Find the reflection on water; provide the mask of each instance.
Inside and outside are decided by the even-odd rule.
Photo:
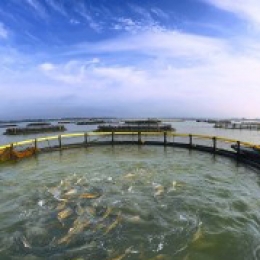
[[[110,260],[133,259],[180,259],[184,260],[223,259],[258,259],[260,240],[260,215],[259,211],[260,201],[259,177],[256,172],[243,166],[237,166],[234,162],[227,159],[197,152],[174,148],[136,146],[118,147],[103,147],[71,150],[46,154],[17,163],[6,163],[0,167],[0,230],[0,259],[105,259]]]

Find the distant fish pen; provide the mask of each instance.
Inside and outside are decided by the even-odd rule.
[[[97,130],[95,131],[106,132],[113,132],[111,131],[118,132],[133,132],[137,131],[146,132],[156,132],[171,131],[175,131],[175,129],[170,125],[163,124],[153,125],[136,125],[128,124],[122,125],[118,124],[120,125],[99,125]]]
[[[79,121],[75,123],[78,125],[94,125],[106,123],[105,122],[104,120],[86,120],[84,121]]]
[[[28,127],[42,127],[51,126],[51,123],[45,122],[37,122],[33,123],[29,123],[25,126]]]
[[[219,121],[221,122],[216,122],[214,126],[216,128],[232,129],[236,129],[240,130],[244,129],[253,130],[260,130],[260,122],[239,122],[223,121]]]
[[[147,120],[128,120],[123,122],[125,123],[121,124],[120,124],[99,125],[97,131],[104,132],[113,132],[111,131],[118,132],[133,132],[137,131],[146,132],[158,132],[171,131],[175,131],[175,129],[169,124],[165,124],[160,122],[162,121],[155,119],[149,119]]]
[[[14,124],[0,124],[0,128],[6,128],[11,127],[15,127],[18,125]]]
[[[260,145],[235,140],[221,137],[192,134],[184,134],[173,132],[168,132],[93,132],[75,133],[44,137],[37,138],[19,142],[15,142],[7,145],[0,146],[0,162],[20,159],[46,152],[55,151],[61,151],[65,149],[85,147],[85,148],[104,145],[153,145],[158,146],[186,148],[192,150],[196,150],[210,153],[214,155],[220,155],[234,159],[238,162],[244,163],[260,170]],[[259,156],[252,155],[248,152],[251,148],[259,152]]]
[[[33,134],[37,133],[54,132],[62,132],[66,131],[66,129],[64,125],[53,125],[46,123],[31,123],[33,124],[29,124],[25,127],[21,127],[7,128],[5,132],[4,131],[4,135],[18,135]]]

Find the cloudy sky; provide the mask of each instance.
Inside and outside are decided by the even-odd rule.
[[[260,117],[260,0],[254,0],[76,0],[0,0],[0,119],[30,117],[111,116],[155,117],[159,116],[174,117]]]

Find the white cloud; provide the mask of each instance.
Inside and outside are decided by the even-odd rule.
[[[92,44],[87,43],[75,46],[74,50],[67,53],[69,55],[88,53],[113,53],[118,56],[118,53],[129,54],[129,53],[147,55],[152,57],[169,58],[174,58],[178,57],[187,58],[194,61],[201,59],[207,59],[211,56],[220,54],[224,50],[228,51],[228,44],[224,41],[218,39],[207,37],[183,33],[175,31],[151,31],[147,32],[139,32],[138,34],[106,41],[98,43]]]
[[[109,53],[118,57],[118,52],[122,52],[120,56],[126,55],[140,57],[136,63],[131,66],[114,61],[109,63],[103,61],[88,63],[80,61],[71,61],[64,64],[55,65],[58,69],[48,76],[58,81],[76,86],[81,86],[82,91],[79,99],[92,95],[93,99],[104,99],[108,101],[124,99],[128,105],[134,102],[154,102],[168,108],[177,104],[181,105],[191,112],[195,111],[207,116],[214,112],[219,115],[256,117],[260,106],[258,99],[260,82],[259,72],[260,68],[260,58],[258,52],[260,45],[256,43],[252,44],[252,48],[245,48],[235,51],[233,42],[207,37],[177,32],[147,32],[136,35],[95,44],[89,44],[79,47],[80,51],[87,50],[88,54],[95,53]],[[99,97],[93,93],[102,93]],[[236,104],[247,104],[247,106],[240,106]]]
[[[60,1],[54,0],[47,0],[47,2],[50,6],[52,8],[59,13],[66,17],[68,16],[66,11],[63,5]]]
[[[150,20],[134,20],[130,18],[126,18],[123,17],[116,19],[116,23],[113,25],[111,29],[117,30],[121,30],[129,32],[133,34],[136,34],[141,32],[145,32],[154,31],[152,32],[159,31],[163,31],[165,30],[164,27],[160,26],[156,21]]]
[[[0,38],[7,39],[8,37],[8,32],[3,23],[0,22]]]
[[[37,12],[42,18],[46,19],[48,16],[45,9],[46,8],[42,5],[41,1],[35,0],[25,0],[25,1],[27,4],[28,5],[36,11],[37,11]]]
[[[69,22],[74,25],[80,24],[80,22],[78,20],[74,19],[70,19]]]
[[[40,64],[39,67],[41,70],[46,71],[46,72],[51,71],[55,69],[55,66],[53,64],[49,63],[42,63],[44,64]]]
[[[241,40],[239,49],[234,48],[234,42],[179,32],[165,31],[161,32],[143,32],[138,34],[97,43],[75,46],[78,52],[70,53],[71,57],[64,55],[62,63],[51,59],[12,74],[7,75],[0,70],[0,84],[1,94],[5,100],[16,97],[20,98],[21,93],[29,93],[30,97],[48,100],[52,97],[63,99],[63,95],[72,96],[75,104],[97,106],[101,104],[107,109],[121,101],[121,107],[120,112],[129,109],[134,113],[143,106],[151,111],[151,115],[158,113],[172,115],[179,109],[183,116],[239,116],[254,117],[258,116],[260,110],[259,95],[260,77],[258,76],[260,69],[260,57],[259,52],[260,44],[256,42],[246,42]],[[85,52],[90,58],[86,60],[74,58]],[[7,85],[16,90],[11,92],[4,87]],[[130,64],[129,58],[135,58]],[[5,52],[0,50],[0,55]],[[143,105],[138,107],[137,103]],[[30,59],[27,63],[31,64]]]
[[[202,0],[224,10],[237,14],[237,15],[259,25],[260,25],[260,1],[258,0],[230,0]]]
[[[83,18],[87,21],[89,27],[95,31],[99,33],[103,30],[103,27],[101,22],[96,21],[95,17],[92,14],[87,8],[84,3],[85,2],[80,2],[76,7],[75,12],[77,13]]]
[[[155,7],[151,9],[151,13],[152,13],[163,19],[169,19],[169,15],[165,12],[162,10],[158,8],[155,8]]]

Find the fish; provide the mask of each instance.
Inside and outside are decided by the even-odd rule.
[[[80,203],[77,203],[76,208],[76,214],[80,216],[80,215],[84,214],[85,210],[81,205]]]
[[[96,209],[94,207],[90,207],[90,206],[85,209],[85,210],[89,215],[94,216],[96,215]]]
[[[108,207],[105,212],[102,218],[102,220],[106,219],[112,212],[112,208],[110,207]]]
[[[60,211],[60,210],[64,210],[66,206],[66,204],[63,200],[63,202],[59,203],[56,208],[56,209]]]
[[[143,224],[146,222],[138,215],[134,216],[128,216],[124,217],[125,221],[130,223],[139,224]]]
[[[126,249],[124,253],[116,257],[111,259],[112,260],[121,260],[127,256],[127,255],[131,253],[131,251],[132,247],[130,247]]]
[[[96,232],[97,231],[105,228],[107,226],[103,223],[101,222],[97,224],[96,224],[93,230]]]
[[[90,222],[88,221],[83,222],[79,221],[75,221],[74,220],[73,227],[69,229],[67,234],[62,238],[58,240],[58,244],[62,244],[64,243],[68,244],[72,239],[75,236],[79,233],[83,231],[86,227],[90,225]]]
[[[194,234],[192,240],[192,242],[196,242],[198,240],[203,237],[202,228],[201,230],[202,222],[199,222],[199,226],[197,230]]]
[[[169,260],[170,259],[168,255],[162,254],[160,254],[156,256],[151,258],[151,259],[148,260]]]
[[[154,196],[155,197],[157,197],[163,195],[165,191],[165,187],[163,185],[159,184],[153,183],[153,187],[155,191]]]
[[[71,208],[67,208],[64,210],[59,212],[58,215],[58,219],[61,220],[66,218],[72,215],[73,214],[73,210]]]
[[[129,173],[125,175],[124,178],[129,179],[135,178],[137,176],[133,173]]]
[[[102,195],[97,193],[96,194],[92,193],[91,193],[84,193],[80,195],[79,198],[82,199],[93,199],[98,198]]]
[[[31,246],[29,242],[28,241],[24,235],[22,238],[22,242],[25,248],[31,248]]]
[[[76,185],[81,183],[82,182],[82,178],[79,178],[75,183]]]
[[[72,189],[71,189],[63,195],[66,197],[69,197],[77,194],[78,192],[78,190],[74,188]]]
[[[107,234],[112,230],[120,223],[122,219],[121,212],[120,212],[117,217],[115,221],[109,226],[107,228],[104,234],[106,235]]]
[[[43,207],[45,205],[45,201],[43,200],[39,200],[37,204],[41,207]]]

